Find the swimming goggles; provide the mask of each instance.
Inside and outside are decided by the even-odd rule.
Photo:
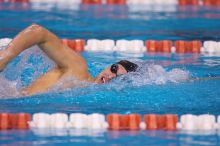
[[[118,64],[113,64],[110,68],[110,69],[112,73],[116,74],[117,77],[117,73],[119,68]]]

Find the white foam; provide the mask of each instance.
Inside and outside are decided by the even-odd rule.
[[[187,81],[185,80],[189,79],[189,72],[176,68],[174,69],[170,70],[172,71],[167,72],[168,77],[170,81],[174,82],[178,82]]]
[[[30,83],[44,73],[45,67],[48,66],[48,69],[53,67],[54,63],[36,46],[33,47],[29,49],[28,49],[19,55],[19,56],[6,66],[6,68],[0,74],[0,98],[11,98],[18,97],[22,96],[18,93],[28,84],[24,84],[24,81],[21,81],[25,78],[26,80],[30,80]],[[34,57],[38,58],[39,56],[42,63],[37,64],[30,62],[30,58],[34,60]],[[29,75],[24,74],[24,70],[29,70],[33,70],[33,74]],[[10,79],[7,78],[10,76]]]
[[[118,77],[120,78],[118,79],[113,81],[113,84],[117,84],[118,87],[118,83],[119,81],[121,86],[122,85],[125,86],[127,82],[130,86],[131,83],[133,86],[142,86],[150,84],[154,84],[158,85],[165,84],[169,82],[176,83],[182,82],[188,80],[190,76],[189,72],[181,69],[175,68],[169,71],[166,71],[166,69],[160,65],[146,64],[139,64],[140,70],[139,70],[136,72],[132,72],[125,76]],[[123,84],[124,82],[124,85]]]
[[[17,88],[17,82],[15,81],[10,81],[6,79],[6,78],[1,75],[0,78],[0,91],[1,95],[0,93],[0,98],[4,98],[15,97],[19,96],[19,92]]]
[[[0,39],[0,50],[5,49],[9,44],[12,40],[13,39],[7,38],[4,38]]]

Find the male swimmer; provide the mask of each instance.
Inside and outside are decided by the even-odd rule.
[[[121,75],[136,71],[138,67],[138,65],[129,61],[125,60],[120,61],[112,65],[101,72],[98,76],[94,78],[89,74],[87,64],[83,57],[66,46],[62,44],[61,40],[54,34],[48,30],[43,27],[36,24],[33,24],[25,29],[16,36],[6,49],[0,51],[0,73],[9,62],[23,51],[28,48],[34,45],[38,45],[47,55],[50,58],[58,65],[46,73],[33,82],[33,83],[21,91],[23,95],[32,95],[38,93],[46,92],[47,91],[61,81],[66,78],[72,78],[76,79],[80,81],[91,82],[100,84],[108,82],[114,78]],[[74,83],[65,83],[63,88],[69,88],[73,87],[80,86],[80,83],[72,82]],[[220,79],[220,77],[219,76],[215,77],[195,78],[191,80],[211,80]]]
[[[36,80],[29,86],[22,90],[22,95],[32,95],[36,93],[40,93],[48,91],[51,88],[57,83],[63,79],[67,78],[72,77],[80,81],[92,82],[100,84],[108,82],[114,78],[120,75],[126,74],[126,73],[135,71],[138,67],[136,64],[125,60],[123,60],[107,68],[101,72],[98,76],[94,78],[89,74],[87,64],[83,57],[76,53],[66,46],[62,44],[61,40],[54,34],[48,30],[43,27],[36,24],[32,24],[32,25],[28,27],[18,34],[8,46],[5,50],[0,50],[0,71],[2,71],[9,62],[23,51],[28,48],[34,45],[38,45],[42,50],[42,51],[46,53],[48,57],[54,61],[57,65],[55,68],[49,71],[40,77]],[[74,82],[73,84],[63,85],[68,88],[77,86],[77,83]]]

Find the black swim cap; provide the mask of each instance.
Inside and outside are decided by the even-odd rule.
[[[123,66],[126,70],[128,72],[135,72],[137,70],[138,66],[138,65],[129,61],[125,60],[122,60],[116,63],[119,64]]]

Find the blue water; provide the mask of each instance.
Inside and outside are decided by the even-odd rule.
[[[63,91],[53,91],[46,93],[29,97],[24,97],[16,96],[15,89],[18,90],[28,85],[36,78],[54,66],[53,64],[38,48],[34,47],[14,59],[0,75],[0,89],[1,93],[0,106],[0,112],[26,112],[30,113],[43,112],[53,113],[58,112],[72,113],[76,112],[87,113],[87,114],[96,112],[104,114],[115,112],[124,114],[131,113],[138,113],[142,114],[155,113],[161,114],[166,113],[171,113],[180,115],[188,113],[195,114],[207,114],[220,115],[220,80],[198,81],[188,81],[178,82],[166,81],[167,76],[160,73],[161,69],[167,74],[174,69],[179,69],[185,73],[189,73],[190,78],[201,77],[216,76],[220,76],[220,57],[203,55],[147,54],[138,57],[125,54],[111,53],[97,53],[85,52],[81,55],[87,60],[90,72],[94,77],[103,69],[107,66],[121,59],[129,59],[142,63],[144,67],[153,68],[157,65],[160,65],[152,75],[156,74],[160,80],[151,77],[146,81],[149,74],[138,75],[135,79],[130,75],[125,81],[123,77],[108,84],[99,86],[91,85],[85,88],[70,89]],[[103,39],[109,38],[114,40],[121,39],[169,39],[174,40],[183,39],[187,40],[198,39],[203,41],[208,40],[220,40],[220,8],[191,7],[183,8],[173,6],[160,7],[152,6],[135,6],[143,11],[135,11],[135,7],[119,6],[91,6],[89,7],[81,6],[76,10],[76,6],[41,4],[28,4],[30,5],[12,4],[14,5],[0,3],[0,38],[7,37],[13,38],[21,29],[23,29],[32,23],[37,23],[47,28],[62,38],[81,38],[88,39],[92,38]],[[215,133],[208,135],[201,134],[189,135],[179,132],[150,131],[132,132],[104,132],[84,131],[72,132],[67,130],[55,131],[45,130],[47,131],[0,131],[0,144],[15,145],[94,145],[194,145],[219,145],[219,134]],[[185,75],[179,74],[171,73],[172,76],[182,77]],[[73,135],[79,133],[77,137]]]

